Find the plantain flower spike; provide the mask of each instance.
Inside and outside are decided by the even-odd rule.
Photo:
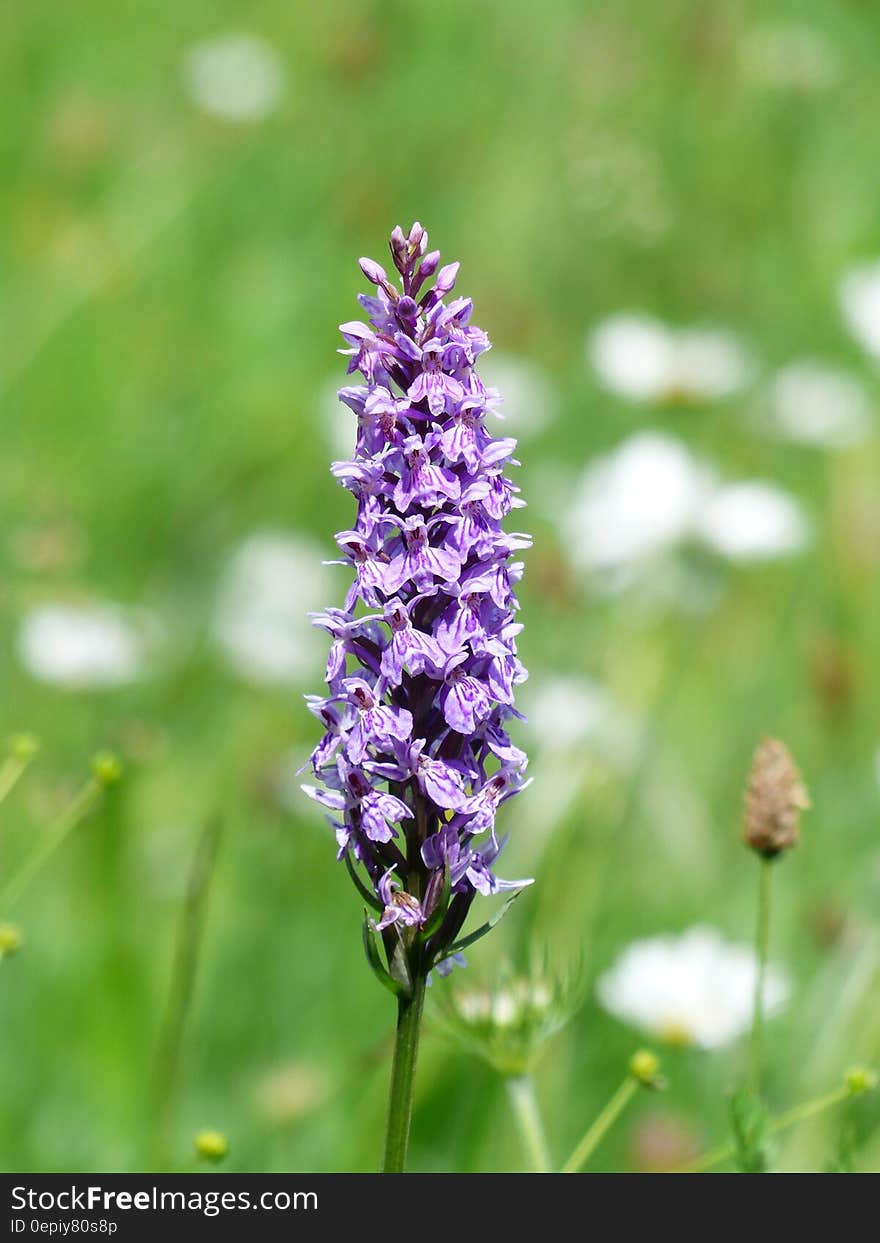
[[[754,756],[746,787],[745,799],[743,841],[753,850],[767,860],[799,844],[799,814],[810,807],[809,796],[799,771],[786,745],[778,739],[765,737],[760,742]]]

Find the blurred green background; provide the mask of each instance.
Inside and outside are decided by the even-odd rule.
[[[249,596],[228,559],[257,533],[274,532],[315,566],[301,609],[342,601],[346,575],[317,567],[353,510],[327,470],[342,449],[328,391],[345,382],[336,324],[358,316],[359,254],[383,258],[389,228],[421,219],[446,258],[463,262],[459,286],[527,394],[519,480],[530,506],[518,522],[536,536],[522,589],[522,653],[535,695],[550,678],[584,679],[626,724],[624,747],[585,727],[557,747],[524,725],[516,737],[533,752],[534,786],[504,812],[513,837],[503,874],[538,877],[506,922],[470,953],[470,984],[540,945],[561,966],[584,957],[588,983],[630,940],[705,922],[738,941],[751,938],[757,867],[738,841],[743,778],[761,732],[786,739],[813,794],[802,847],[781,865],[771,947],[794,981],[791,1004],[771,1026],[767,1097],[779,1109],[835,1085],[847,1064],[880,1059],[880,961],[877,718],[880,527],[876,372],[838,307],[841,276],[880,253],[879,16],[860,0],[481,3],[117,3],[12,2],[0,14],[2,125],[0,396],[0,728],[35,731],[43,749],[0,812],[0,867],[10,876],[86,776],[90,754],[106,746],[122,756],[126,774],[9,911],[25,937],[19,954],[0,963],[0,1167],[19,1170],[140,1170],[153,1158],[158,1052],[180,910],[199,833],[213,815],[224,825],[168,1136],[170,1164],[185,1167],[199,1127],[228,1133],[231,1170],[371,1170],[379,1163],[393,1005],[363,964],[359,905],[320,814],[290,790],[317,733],[300,692],[320,690],[324,662],[289,583],[268,606],[292,647],[254,674],[217,639],[218,612]],[[724,479],[770,480],[796,501],[810,531],[794,555],[730,561],[687,539],[615,591],[579,566],[571,491],[586,463],[649,427],[676,438]],[[618,311],[642,311],[670,324],[724,326],[752,358],[749,380],[720,402],[676,391],[633,402],[603,386],[584,349],[589,332]],[[444,1038],[428,1018],[413,1132],[412,1169],[478,1171],[524,1167],[501,1083]],[[677,1152],[724,1138],[727,1089],[742,1071],[741,1049],[666,1052],[669,1093],[641,1099],[597,1155],[594,1168],[640,1168],[655,1131]],[[556,1158],[567,1154],[645,1037],[603,1012],[590,994],[539,1070],[539,1090]],[[133,611],[149,632],[148,654],[105,687],[39,672],[23,635],[41,608],[98,601]],[[845,372],[867,402],[869,431],[842,451],[765,434],[777,370],[804,356]],[[857,1168],[880,1168],[880,1108],[867,1101],[791,1133],[782,1168],[822,1168],[843,1138],[858,1141]],[[276,544],[278,574],[296,570]]]

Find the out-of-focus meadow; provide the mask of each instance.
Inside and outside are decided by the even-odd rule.
[[[511,838],[504,874],[538,879],[445,989],[488,982],[504,959],[583,965],[587,998],[537,1071],[554,1156],[561,1162],[644,1042],[661,1050],[669,1091],[642,1095],[593,1160],[593,1169],[669,1165],[726,1136],[726,1091],[742,1073],[742,1041],[671,1049],[601,1008],[594,981],[633,940],[707,924],[737,943],[752,938],[757,866],[739,840],[743,779],[762,732],[786,739],[812,793],[801,848],[778,865],[771,959],[790,980],[789,1003],[768,1025],[767,1099],[778,1110],[835,1086],[847,1065],[880,1059],[880,862],[877,699],[880,610],[880,203],[877,196],[880,18],[864,3],[685,2],[323,3],[19,3],[3,7],[0,545],[0,728],[38,734],[42,749],[0,810],[0,864],[6,877],[41,843],[101,747],[119,754],[126,772],[1,918],[21,926],[23,946],[0,963],[0,1166],[7,1169],[144,1169],[153,1160],[158,1058],[177,930],[198,837],[212,817],[223,825],[167,1140],[172,1167],[190,1164],[193,1134],[207,1125],[229,1134],[231,1170],[373,1170],[380,1154],[393,1006],[362,960],[359,904],[320,812],[299,793],[295,773],[318,736],[301,694],[321,689],[325,648],[304,612],[343,599],[347,572],[321,566],[353,506],[327,469],[354,439],[333,391],[345,381],[336,324],[358,316],[359,254],[383,259],[389,228],[422,219],[495,344],[484,371],[506,396],[510,434],[519,435],[524,527],[535,535],[522,592],[525,745],[535,783],[502,813]],[[442,1035],[429,1007],[413,1130],[412,1169],[479,1171],[524,1167],[501,1081]],[[880,1167],[880,1108],[868,1098],[787,1134],[781,1168],[823,1168],[845,1142],[858,1169]]]

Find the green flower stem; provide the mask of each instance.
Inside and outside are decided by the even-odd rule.
[[[845,1085],[820,1097],[794,1107],[779,1116],[772,1127],[774,1132],[781,1132],[796,1124],[824,1111],[842,1102],[854,1094],[849,1086]]]
[[[853,1091],[847,1084],[822,1096],[795,1107],[778,1116],[770,1126],[771,1133],[778,1134],[801,1122],[819,1114],[853,1096]],[[736,1146],[731,1142],[712,1150],[692,1162],[676,1168],[673,1172],[686,1173],[696,1173],[705,1171],[734,1156],[736,1152]]]
[[[152,1169],[165,1172],[169,1166],[169,1156],[187,1020],[189,1015],[202,945],[208,898],[215,873],[223,826],[218,816],[208,819],[198,839],[179,916],[166,1009],[159,1044],[155,1083],[155,1131],[153,1136]]]
[[[532,1172],[545,1173],[550,1172],[551,1164],[545,1133],[535,1090],[534,1078],[529,1074],[507,1077],[506,1084],[523,1147],[530,1161]]]
[[[763,1054],[764,999],[768,952],[772,891],[772,860],[764,858],[760,862],[756,935],[756,950],[757,964],[749,1054],[749,1085],[752,1092],[759,1096],[761,1087]]]
[[[398,996],[398,1017],[393,1058],[383,1168],[384,1173],[397,1173],[405,1170],[414,1095],[414,1081],[426,982],[423,973],[414,973],[412,993]]]
[[[0,768],[0,804],[2,804],[12,791],[30,763],[31,755],[24,756],[13,754],[8,756]]]
[[[0,909],[9,908],[16,902],[34,877],[63,843],[71,832],[92,808],[100,796],[104,785],[93,776],[84,785],[61,816],[54,829],[49,831],[45,839],[12,877],[0,894]]]
[[[563,1167],[561,1173],[576,1173],[584,1166],[607,1133],[615,1123],[638,1090],[640,1085],[638,1080],[629,1074],[590,1127]]]

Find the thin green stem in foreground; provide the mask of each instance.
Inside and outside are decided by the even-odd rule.
[[[417,971],[413,978],[412,992],[398,996],[398,1017],[392,1067],[390,1094],[383,1165],[383,1173],[393,1173],[405,1171],[414,1095],[414,1081],[426,982],[423,973]]]
[[[54,829],[50,830],[44,840],[11,878],[0,894],[0,910],[9,908],[16,902],[33,879],[97,801],[104,786],[96,777],[92,777],[84,785],[61,816]]]
[[[16,748],[5,760],[0,768],[0,804],[2,804],[12,791],[27,768],[36,751],[35,746],[32,750],[25,748]]]
[[[184,1034],[191,1001],[201,945],[206,903],[214,872],[221,834],[221,822],[214,816],[206,824],[202,831],[195,851],[179,921],[166,1011],[160,1040],[156,1076],[156,1123],[153,1152],[153,1168],[160,1171],[167,1168],[171,1129],[174,1116]]]
[[[532,1171],[536,1173],[546,1173],[550,1171],[551,1163],[544,1129],[536,1094],[534,1080],[530,1073],[506,1078],[506,1084],[523,1147],[529,1159]]]
[[[755,1095],[760,1095],[763,1065],[764,1002],[766,981],[772,896],[772,859],[762,858],[760,862],[755,950],[757,963],[753,1007],[753,1015],[749,1051],[749,1087]]]
[[[771,1125],[770,1129],[773,1134],[781,1133],[793,1126],[839,1104],[854,1095],[852,1088],[846,1084],[828,1093],[795,1107],[778,1116]],[[692,1162],[676,1168],[673,1172],[688,1173],[698,1173],[709,1169],[736,1155],[736,1146],[732,1143],[727,1143],[709,1151]]]
[[[561,1173],[576,1173],[584,1166],[607,1133],[621,1115],[640,1086],[638,1080],[631,1075],[627,1076],[585,1134],[563,1167]]]

